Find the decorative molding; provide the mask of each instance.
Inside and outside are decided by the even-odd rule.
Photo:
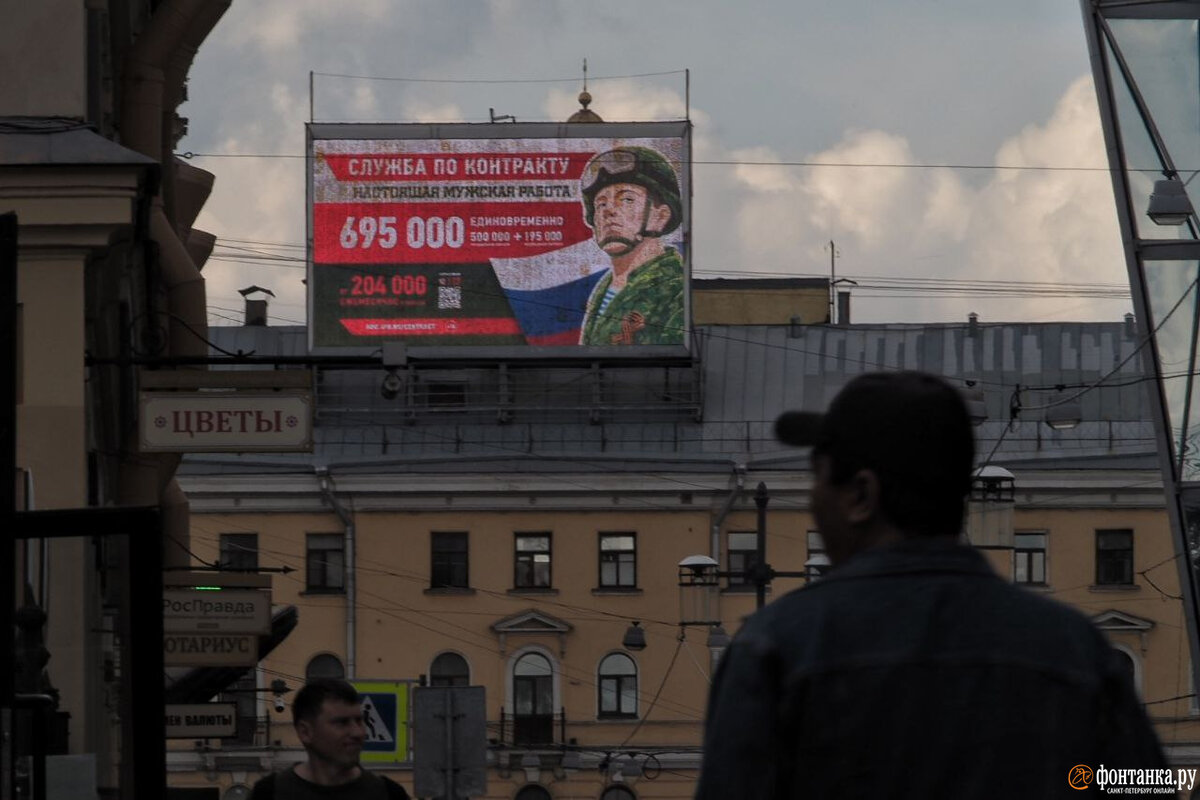
[[[559,643],[559,656],[565,657],[566,636],[573,631],[574,626],[564,620],[534,609],[529,609],[501,619],[491,624],[490,628],[498,637],[501,656],[507,653],[507,638],[509,634],[528,635],[544,635],[557,636]]]
[[[1155,627],[1154,621],[1113,609],[1110,609],[1095,615],[1091,618],[1094,625],[1107,634],[1124,633],[1130,633],[1138,635],[1141,652],[1145,653],[1148,648],[1146,639],[1147,633]]]

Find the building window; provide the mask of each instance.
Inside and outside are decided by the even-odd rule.
[[[1118,529],[1116,530],[1097,530],[1096,535],[1096,585],[1133,585],[1133,531],[1128,529]]]
[[[633,659],[622,653],[614,653],[605,657],[601,662],[599,668],[599,717],[637,717],[637,670]]]
[[[256,533],[222,533],[219,537],[219,565],[221,569],[241,571],[257,571],[259,566],[258,561],[258,537]]]
[[[514,586],[519,589],[542,588],[551,588],[551,534],[547,533],[518,533],[515,537],[515,565]]]
[[[514,744],[521,745],[549,743],[553,741],[554,717],[553,703],[554,697],[553,671],[550,661],[540,653],[528,652],[518,658],[513,667],[513,679]]]
[[[465,659],[461,655],[451,652],[445,652],[435,658],[430,669],[430,685],[435,687],[460,686],[468,686],[470,680],[469,667]]]
[[[1023,584],[1046,585],[1046,534],[1042,532],[1019,532],[1014,534],[1013,571],[1014,582]]]
[[[632,533],[601,533],[599,545],[599,585],[603,588],[636,588],[636,535]]]
[[[306,554],[306,590],[312,592],[340,592],[344,590],[344,537],[340,534],[308,534]]]
[[[1120,665],[1120,669],[1122,674],[1140,697],[1142,692],[1138,663],[1134,656],[1122,646],[1114,646],[1115,657]]]
[[[730,587],[752,585],[752,581],[745,573],[755,565],[757,558],[757,534],[753,532],[730,532],[727,536],[727,556],[728,570],[731,574],[727,581]]]
[[[829,569],[831,563],[825,549],[823,538],[818,531],[807,531],[807,537],[808,557],[805,563],[807,581],[814,581],[823,576]]]
[[[468,572],[468,532],[432,532],[431,537],[431,588],[465,588],[469,587]]]
[[[335,678],[342,679],[346,676],[343,664],[336,656],[329,654],[320,654],[310,659],[305,670],[306,682],[318,678]]]

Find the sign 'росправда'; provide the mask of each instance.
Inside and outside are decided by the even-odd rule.
[[[688,123],[642,123],[613,125],[309,125],[310,266],[309,291],[311,345],[315,350],[376,349],[384,342],[401,341],[413,347],[475,346],[517,353],[532,346],[577,351],[578,346],[665,345],[682,349],[686,343],[688,210],[690,194]],[[593,214],[598,193],[616,182],[640,194],[633,227],[623,232],[603,231],[608,211]],[[607,290],[611,319],[603,321],[600,303]],[[619,293],[610,289],[616,269],[628,271],[615,283]]]

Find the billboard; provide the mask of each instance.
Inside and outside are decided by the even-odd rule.
[[[527,355],[681,355],[687,353],[690,304],[690,123],[383,125],[309,124],[309,261],[308,285],[310,348],[319,352],[375,352],[386,342],[403,342],[415,355],[424,349],[508,357]]]

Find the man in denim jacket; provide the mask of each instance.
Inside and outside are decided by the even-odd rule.
[[[787,444],[812,446],[814,478],[811,507],[834,569],[824,578],[775,601],[746,621],[721,660],[710,698],[698,799],[763,798],[1012,798],[1075,797],[1099,768],[1161,769],[1167,766],[1155,735],[1114,650],[1087,619],[1067,607],[1014,586],[997,576],[979,552],[958,542],[974,464],[973,432],[959,392],[933,376],[912,372],[863,375],[849,382],[824,415],[789,412],[777,420],[776,435]]]

